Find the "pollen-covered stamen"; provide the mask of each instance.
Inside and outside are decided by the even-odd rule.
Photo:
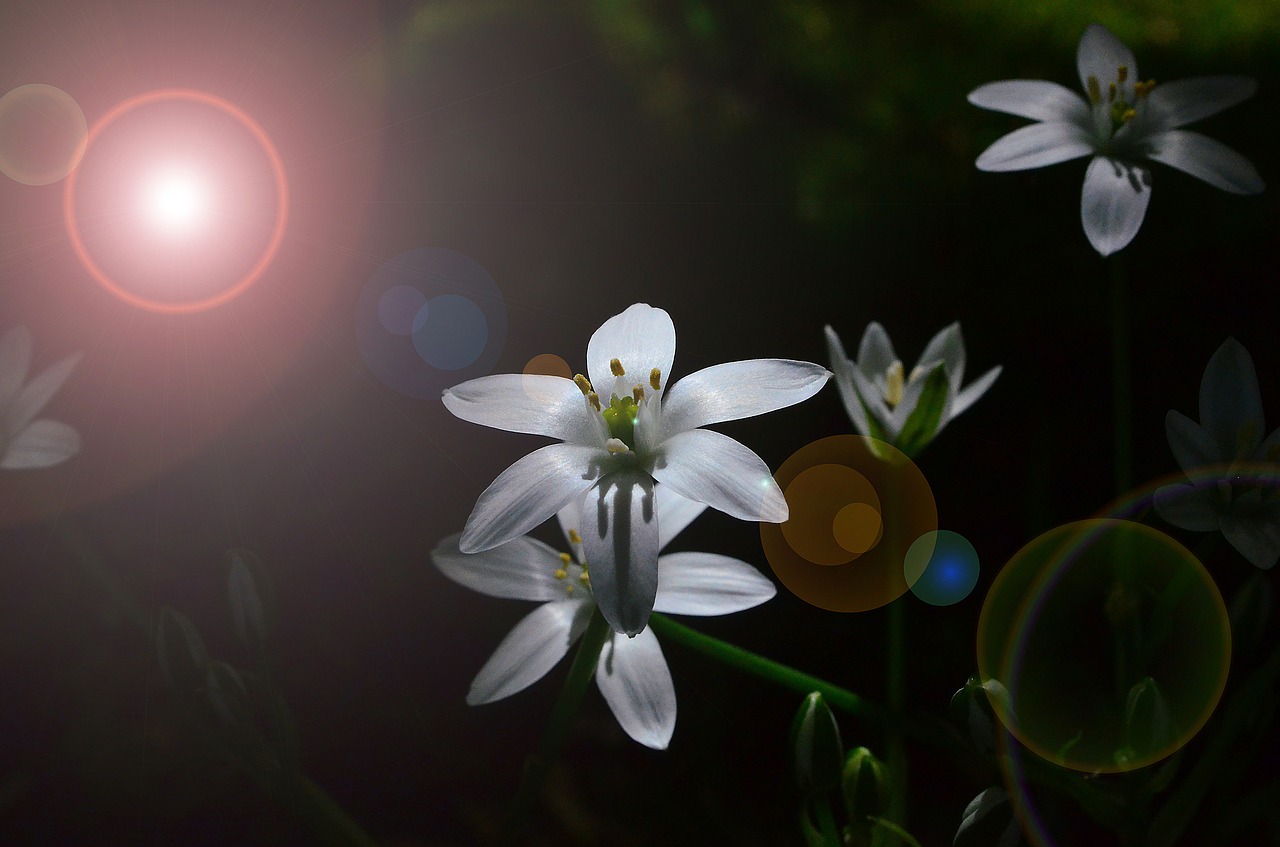
[[[633,400],[638,406],[640,402],[644,400],[645,396],[645,390],[642,384],[637,384],[633,387],[632,394]]]
[[[1087,79],[1087,89],[1090,102],[1095,105],[1101,102],[1100,84],[1098,78],[1091,74]]]
[[[598,394],[591,390],[586,396],[589,404],[597,411],[602,411],[602,406],[600,402]]]
[[[575,545],[582,545],[582,539],[577,530],[570,528],[567,534],[570,542]],[[562,556],[566,556],[569,554],[562,554]]]
[[[580,389],[584,396],[588,395],[592,392],[593,388],[588,378],[584,375],[579,373],[574,376],[573,381]]]
[[[585,587],[590,587],[590,579],[588,571],[585,569],[579,574],[579,580],[581,584]]]
[[[1154,87],[1156,83],[1154,79],[1150,79],[1145,82],[1141,81],[1136,81],[1134,85],[1135,99],[1142,99],[1146,98]]]
[[[1117,78],[1119,83],[1124,83],[1128,77],[1128,67],[1124,65],[1120,65],[1117,70]]]
[[[895,408],[903,399],[905,382],[904,377],[904,367],[901,361],[895,360],[886,370],[885,374],[884,397],[887,406],[891,409]]]
[[[661,390],[661,385],[660,381],[661,375],[660,369],[655,367],[651,370],[649,378],[649,384],[654,391],[657,391]]]
[[[619,359],[614,357],[610,362],[610,369],[613,376],[618,377],[625,375],[625,371]]]

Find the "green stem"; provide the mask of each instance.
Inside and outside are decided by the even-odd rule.
[[[528,833],[520,833],[519,827],[532,811],[553,763],[562,748],[582,700],[595,672],[599,656],[612,631],[599,610],[595,609],[554,707],[547,727],[535,751],[527,760],[520,786],[499,840],[500,844],[518,844],[526,842]]]
[[[900,715],[905,714],[906,702],[906,643],[905,598],[899,598],[888,605],[888,707],[891,714]],[[890,727],[886,741],[886,776],[888,800],[885,818],[891,823],[905,826],[907,791],[907,760],[904,736],[900,727]],[[873,842],[884,842],[880,837],[874,837]]]
[[[1128,280],[1123,261],[1119,254],[1113,254],[1108,261],[1110,272],[1110,327],[1112,347],[1112,399],[1113,403],[1115,482],[1117,493],[1123,495],[1132,485],[1132,402],[1130,336],[1128,309]]]
[[[882,706],[832,683],[700,632],[659,613],[654,613],[650,619],[651,629],[665,639],[672,640],[723,663],[789,690],[802,694],[819,691],[831,706],[885,728],[899,727],[905,735],[950,753],[959,761],[972,768],[975,764],[972,749],[948,723],[923,716],[891,714]],[[991,777],[994,769],[978,768],[974,775]]]

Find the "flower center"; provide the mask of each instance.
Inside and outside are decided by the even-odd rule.
[[[1087,80],[1087,85],[1090,103],[1109,119],[1110,131],[1112,135],[1136,116],[1140,105],[1146,98],[1155,85],[1155,80],[1128,82],[1129,70],[1127,66],[1122,65],[1117,67],[1115,80],[1108,83],[1105,105],[1101,84],[1096,76],[1090,75]]]
[[[633,386],[631,394],[620,397],[615,393],[610,394],[607,407],[603,405],[599,395],[586,376],[578,373],[573,379],[584,395],[589,406],[600,413],[606,424],[610,436],[606,443],[606,449],[614,455],[634,453],[636,443],[635,430],[641,406],[648,401],[644,384],[637,383]],[[661,390],[661,374],[659,368],[652,368],[648,382],[655,393]],[[625,377],[626,371],[619,359],[615,358],[610,361],[611,374],[616,378]]]
[[[568,597],[573,597],[576,589],[580,587],[586,592],[590,593],[590,580],[586,562],[578,564],[570,554],[566,552],[559,553],[560,565],[554,572],[554,577],[563,587]],[[581,539],[576,530],[570,529],[569,534],[570,542],[581,557]],[[572,572],[577,571],[576,578]]]

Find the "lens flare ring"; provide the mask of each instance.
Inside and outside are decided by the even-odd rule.
[[[269,164],[276,197],[274,222],[266,246],[248,271],[231,285],[213,295],[195,300],[171,302],[143,296],[131,291],[106,272],[95,260],[85,243],[77,220],[76,195],[78,168],[67,175],[63,197],[63,212],[69,238],[75,254],[94,279],[107,290],[122,300],[137,307],[158,313],[177,314],[200,312],[226,304],[252,286],[263,274],[274,258],[283,240],[289,213],[288,187],[282,159],[264,129],[245,112],[230,102],[211,93],[195,89],[168,88],[149,91],[121,102],[108,111],[90,128],[86,143],[86,155],[98,137],[120,118],[141,107],[164,102],[184,102],[210,107],[230,117],[253,137]]]

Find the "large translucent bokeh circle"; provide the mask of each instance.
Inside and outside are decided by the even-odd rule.
[[[1056,764],[1089,773],[1123,772],[1151,765],[1181,748],[1207,721],[1223,692],[1230,663],[1230,632],[1226,609],[1217,587],[1199,561],[1174,539],[1148,526],[1116,519],[1093,519],[1060,526],[1031,541],[1012,558],[996,578],[984,602],[978,627],[977,656],[981,678],[1003,694],[992,698],[997,715],[1013,735],[1033,753]],[[1148,722],[1130,720],[1135,688],[1148,678],[1155,681],[1168,714],[1157,734]]]
[[[919,536],[937,529],[937,513],[932,491],[920,470],[906,455],[886,443],[858,435],[841,435],[818,440],[796,451],[774,474],[787,500],[790,514],[785,524],[760,523],[761,542],[767,559],[781,582],[798,597],[819,608],[843,612],[865,611],[886,605],[909,590],[903,564],[906,551]]]
[[[289,213],[288,187],[283,161],[265,130],[243,110],[219,96],[201,90],[172,88],[149,91],[119,103],[100,118],[89,131],[87,145],[90,151],[96,138],[118,121],[138,109],[160,103],[177,102],[207,107],[231,118],[253,137],[269,166],[275,196],[274,217],[265,245],[246,272],[213,295],[187,300],[163,300],[139,294],[104,270],[87,246],[80,227],[77,210],[77,172],[73,170],[66,180],[63,198],[64,217],[72,248],[83,265],[100,285],[127,303],[154,312],[176,314],[200,312],[228,303],[257,282],[275,257],[283,240]]]
[[[49,184],[67,177],[79,163],[84,154],[88,139],[87,121],[78,103],[66,92],[52,85],[34,83],[16,87],[0,97],[0,172],[20,183],[36,186]]]
[[[385,384],[403,394],[422,399],[438,399],[441,391],[468,379],[490,374],[503,348],[507,330],[507,311],[502,291],[486,269],[470,257],[446,248],[431,247],[407,251],[385,262],[368,281],[355,310],[358,347],[367,366]]]

